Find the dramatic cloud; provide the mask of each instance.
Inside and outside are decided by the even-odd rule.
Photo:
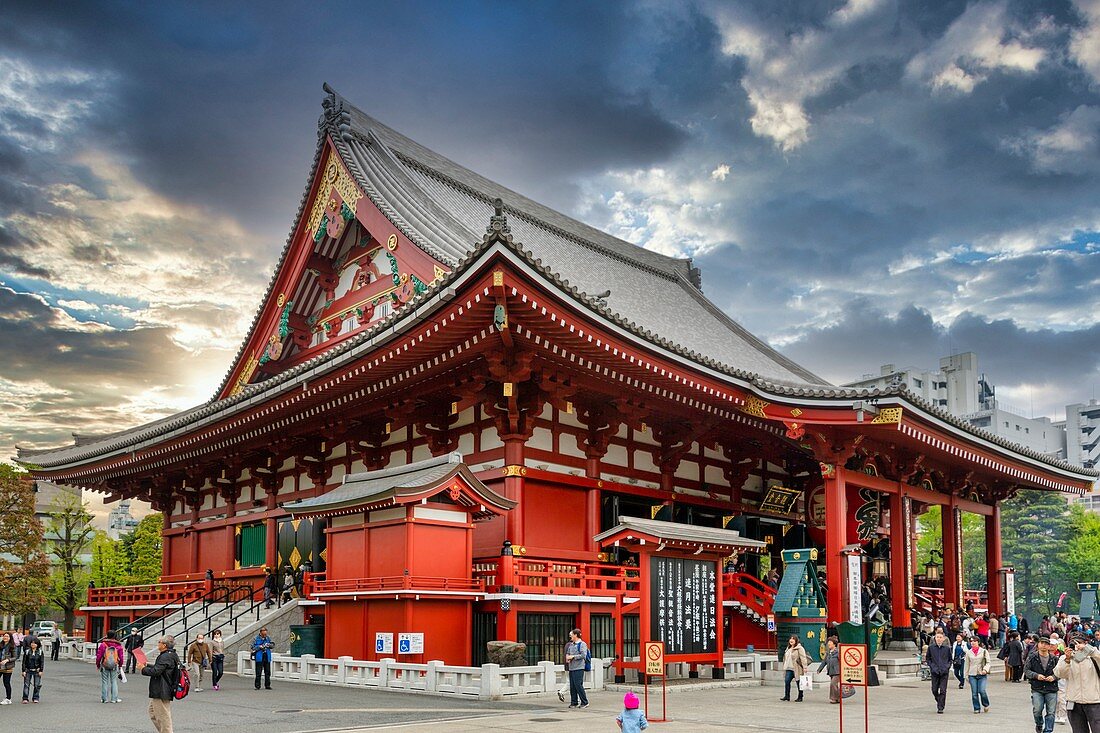
[[[1100,288],[1100,0],[980,0],[934,3],[901,0],[575,3],[504,4],[441,1],[304,4],[96,4],[7,3],[0,14],[0,335],[15,353],[0,363],[0,458],[14,446],[65,443],[70,434],[121,429],[210,398],[243,336],[298,206],[313,149],[322,80],[388,125],[495,180],[642,246],[696,260],[707,295],[745,325],[833,381],[848,381],[887,362],[933,367],[944,354],[973,349],[998,391],[1051,416],[1092,395],[1100,355],[1095,324]]]

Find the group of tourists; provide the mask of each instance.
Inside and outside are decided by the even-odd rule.
[[[24,630],[22,634],[4,632],[0,634],[0,675],[4,688],[4,699],[0,701],[0,705],[10,705],[12,696],[11,677],[15,672],[18,661],[23,683],[22,704],[39,703],[43,677],[45,656],[41,642],[38,637]]]
[[[1036,733],[1052,733],[1055,725],[1068,723],[1073,733],[1100,733],[1100,630],[1100,624],[1084,623],[1079,619],[1060,614],[1052,618],[1044,615],[1038,634],[1027,634],[1027,621],[1010,613],[1002,616],[974,613],[944,614],[940,620],[950,622],[927,627],[928,615],[918,620],[922,642],[927,637],[923,656],[931,672],[932,693],[940,715],[944,712],[948,681],[952,672],[961,690],[968,681],[974,714],[988,713],[990,708],[988,685],[994,649],[1005,664],[1005,682],[1018,683],[1026,679],[1029,684]]]

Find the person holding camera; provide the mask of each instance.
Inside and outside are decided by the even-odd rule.
[[[1066,680],[1066,693],[1068,717],[1072,733],[1100,733],[1100,650],[1089,644],[1084,636],[1076,635],[1071,639],[1070,645],[1054,669],[1054,676]]]

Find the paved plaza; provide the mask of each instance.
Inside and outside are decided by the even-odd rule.
[[[621,692],[592,693],[590,709],[570,711],[554,697],[488,702],[279,682],[271,692],[254,690],[250,680],[228,675],[219,693],[206,689],[173,706],[176,732],[225,730],[237,733],[307,733],[391,730],[412,731],[538,731],[547,732],[616,730],[613,720],[621,701]],[[48,666],[42,704],[0,706],[0,730],[99,733],[139,733],[153,730],[146,716],[147,679],[136,675],[121,688],[122,704],[99,704],[99,676],[87,663],[63,661]],[[668,698],[671,721],[653,729],[673,733],[788,731],[803,733],[835,733],[838,729],[838,708],[827,703],[827,690],[815,689],[802,704],[779,702],[779,687],[747,687],[673,692]],[[927,684],[913,680],[871,689],[870,730],[886,732],[958,733],[1032,731],[1028,686],[995,680],[990,680],[991,714],[973,715],[968,690],[951,686],[946,714],[937,716]],[[845,703],[845,730],[858,731],[863,727],[863,701],[860,693]],[[1069,729],[1058,725],[1055,733]]]

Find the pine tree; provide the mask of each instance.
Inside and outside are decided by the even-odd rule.
[[[1014,568],[1016,576],[1017,599],[1029,621],[1036,621],[1040,615],[1052,613],[1059,593],[1075,589],[1059,571],[1064,569],[1063,557],[1073,538],[1074,530],[1070,509],[1062,493],[1043,491],[1021,491],[1017,496],[1003,503],[1001,519],[1004,563]]]

